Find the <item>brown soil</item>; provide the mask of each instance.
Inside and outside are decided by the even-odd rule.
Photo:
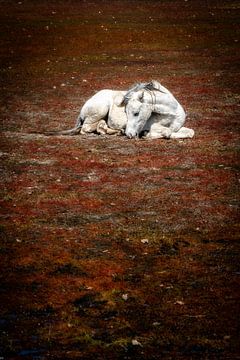
[[[0,257],[1,274],[0,301],[0,359],[108,359],[240,359],[239,342],[239,192],[239,30],[239,1],[153,1],[122,0],[102,1],[0,1],[1,115],[0,190],[1,194]],[[156,79],[171,90],[189,114],[186,125],[196,131],[196,137],[190,140],[130,140],[125,137],[103,136],[47,137],[33,133],[72,127],[83,103],[97,91],[104,88],[126,89],[136,82]]]

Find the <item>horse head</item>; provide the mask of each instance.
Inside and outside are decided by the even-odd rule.
[[[154,80],[150,81],[152,82],[144,83],[138,83],[133,86],[128,90],[126,94],[116,98],[114,103],[118,106],[125,106],[125,110],[127,117],[127,122],[125,132],[127,137],[131,138],[138,137],[142,131],[146,123],[150,117],[152,113],[153,109],[154,99],[153,91],[158,91],[162,92],[161,88],[161,84]],[[144,97],[146,93],[151,95],[152,102],[144,101]]]
[[[127,117],[127,123],[125,132],[127,136],[127,137],[131,138],[138,137],[143,129],[147,121],[150,117],[152,113],[152,105],[146,102],[144,102],[144,90],[141,90],[134,93],[133,92],[131,96],[126,102],[125,109]]]

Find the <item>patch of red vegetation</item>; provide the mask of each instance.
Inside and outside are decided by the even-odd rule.
[[[1,73],[1,171],[0,181],[1,226],[0,262],[1,266],[0,355],[5,358],[76,359],[170,359],[237,359],[239,355],[238,317],[239,309],[239,170],[238,71],[239,53],[237,21],[239,17],[238,7],[234,1],[214,1],[203,7],[201,1],[148,1],[146,5],[140,1],[117,1],[110,2],[32,2],[0,3],[2,34],[0,39]],[[95,135],[70,137],[47,137],[31,133],[72,127],[83,103],[96,91],[103,88],[125,89],[137,81],[146,81],[156,78],[172,91],[187,110],[187,125],[196,131],[196,138],[184,141],[135,141],[120,137],[103,137]]]

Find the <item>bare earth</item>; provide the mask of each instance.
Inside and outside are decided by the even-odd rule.
[[[125,359],[240,359],[239,340],[240,297],[239,220],[239,35],[240,1],[163,0],[159,1],[116,0],[108,1],[22,1],[0,1],[1,30],[0,35],[1,84],[0,163],[1,224],[0,261],[0,359],[62,359],[120,360]],[[125,137],[103,136],[47,137],[33,132],[72,128],[82,105],[91,95],[103,88],[126,89],[136,82],[157,79],[173,93],[188,113],[186,126],[195,129],[196,137],[190,140],[130,140]]]

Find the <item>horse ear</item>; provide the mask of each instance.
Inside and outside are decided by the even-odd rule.
[[[123,95],[121,93],[117,94],[114,98],[114,104],[117,106],[123,106],[124,104],[124,95]]]
[[[141,90],[138,95],[138,98],[140,102],[143,102],[144,92],[144,90]]]

